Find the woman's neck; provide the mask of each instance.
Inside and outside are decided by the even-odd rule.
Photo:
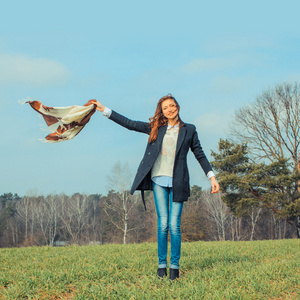
[[[168,119],[168,123],[170,126],[174,126],[178,124],[179,122],[178,117],[174,118],[176,119]]]

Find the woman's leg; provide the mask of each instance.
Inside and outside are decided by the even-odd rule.
[[[173,269],[179,269],[179,264],[181,249],[181,217],[183,205],[183,202],[174,202],[172,201],[173,195],[172,190],[171,188],[170,197],[170,209],[169,226],[171,241],[171,253],[170,268]]]
[[[168,241],[169,219],[169,196],[170,188],[164,187],[158,185],[153,182],[153,191],[156,209],[157,217],[157,238],[158,250],[159,268],[167,268],[167,257]]]

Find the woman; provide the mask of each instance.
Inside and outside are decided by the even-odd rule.
[[[141,122],[131,120],[105,107],[95,99],[97,109],[110,119],[128,129],[144,133],[149,134],[149,138],[145,153],[139,167],[130,192],[133,194],[135,190],[141,190],[143,195],[143,190],[153,190],[154,197],[157,216],[157,232],[158,254],[159,263],[157,273],[160,279],[167,275],[167,259],[168,231],[170,231],[171,242],[170,279],[173,280],[179,277],[179,264],[181,248],[181,231],[180,227],[183,202],[188,200],[190,194],[189,175],[187,165],[187,154],[190,148],[207,176],[211,179],[212,189],[212,193],[217,193],[220,189],[211,167],[203,151],[199,141],[195,126],[191,124],[184,123],[181,119],[179,115],[180,106],[172,95],[168,94],[159,100],[154,116],[150,118],[150,122]]]

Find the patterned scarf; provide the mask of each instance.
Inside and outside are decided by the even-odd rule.
[[[35,110],[42,115],[49,128],[52,133],[45,137],[45,142],[59,142],[72,139],[80,132],[89,121],[91,117],[95,112],[97,106],[92,101],[94,100],[90,100],[82,106],[77,106],[77,105],[66,107],[49,107],[42,105],[42,103],[38,101],[27,101],[31,106]]]

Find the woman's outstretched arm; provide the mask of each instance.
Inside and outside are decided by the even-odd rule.
[[[150,123],[148,122],[135,121],[127,118],[126,117],[121,115],[114,111],[109,109],[96,100],[93,100],[93,103],[97,105],[96,109],[102,112],[110,119],[116,123],[130,130],[131,130],[148,134],[150,134],[151,130]]]

